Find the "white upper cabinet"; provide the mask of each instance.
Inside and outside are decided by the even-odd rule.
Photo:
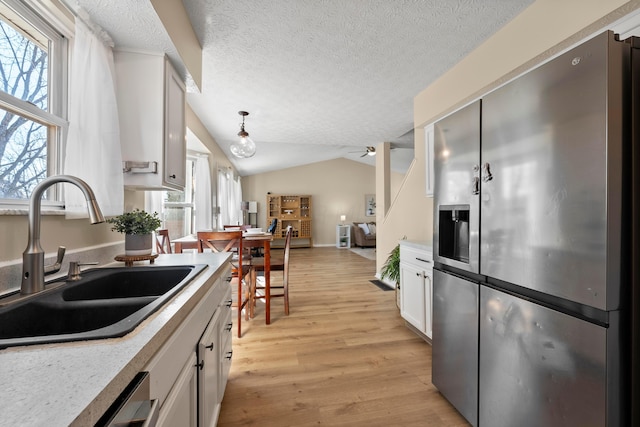
[[[425,179],[426,177],[425,185],[426,197],[434,197],[434,125],[430,124],[424,128],[425,132]]]
[[[123,51],[115,51],[114,56],[117,82],[117,98],[119,114],[121,143],[125,186],[132,189],[157,190],[183,190],[185,186],[186,154],[185,85],[164,54],[157,54]]]

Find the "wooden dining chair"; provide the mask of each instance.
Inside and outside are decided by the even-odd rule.
[[[242,236],[242,231],[202,231],[197,233],[197,248],[200,253],[210,250],[217,253],[226,252],[232,252],[232,286],[235,280],[237,287],[237,295],[235,305],[237,309],[237,336],[241,338],[241,329],[242,311],[245,310],[245,319],[249,320],[250,286],[250,282],[244,279],[250,279],[252,271],[251,260],[243,251]]]
[[[271,256],[270,269],[272,273],[275,271],[283,271],[283,281],[281,285],[270,285],[270,291],[276,289],[282,291],[275,294],[270,292],[269,298],[280,297],[284,297],[284,313],[289,316],[289,302],[288,289],[289,269],[290,251],[292,231],[293,227],[289,225],[286,230],[284,251],[282,256]],[[257,273],[264,270],[264,258],[252,260],[252,264],[250,296],[251,300],[250,307],[250,316],[254,318],[256,300],[266,298],[265,294],[266,290],[264,285],[258,286],[258,278]],[[262,291],[262,295],[257,294],[258,291]]]
[[[244,224],[242,225],[223,225],[223,230],[228,230],[239,229],[244,232],[245,231],[253,227],[249,224]],[[258,256],[259,254],[259,248],[251,248],[245,248],[245,252],[246,256],[250,257],[251,256]],[[252,249],[255,251],[253,252],[252,253]]]
[[[155,231],[156,235],[156,250],[158,254],[171,254],[172,252],[171,243],[169,235],[168,229],[159,229]]]

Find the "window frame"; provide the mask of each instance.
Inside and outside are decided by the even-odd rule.
[[[3,5],[7,7],[44,35],[49,41],[47,78],[49,87],[47,96],[48,110],[43,110],[28,102],[0,90],[0,106],[4,109],[41,124],[47,127],[47,176],[62,174],[64,146],[68,130],[68,99],[70,47],[68,38],[64,36],[65,29],[57,27],[51,20],[47,20],[42,17],[42,10],[36,10],[18,0],[0,0]],[[50,208],[64,209],[62,186],[54,186],[46,191],[46,197],[42,203]],[[0,198],[0,208],[6,208],[27,207],[29,199],[14,199]]]
[[[163,219],[163,227],[166,228],[165,219],[165,209],[190,209],[190,212],[188,224],[183,223],[183,229],[180,237],[195,233],[195,195],[194,191],[195,169],[195,164],[197,160],[197,154],[189,150],[187,152],[186,166],[187,176],[184,190],[178,192],[186,195],[188,192],[190,201],[172,202],[167,202],[164,200],[167,193],[176,191],[170,190],[163,191],[162,201]],[[185,214],[184,216],[185,220],[187,217]]]

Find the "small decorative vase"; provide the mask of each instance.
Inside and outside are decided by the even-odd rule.
[[[150,255],[152,251],[152,242],[152,234],[125,234],[125,255],[131,256],[142,255]]]

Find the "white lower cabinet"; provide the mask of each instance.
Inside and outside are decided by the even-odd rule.
[[[225,279],[232,273],[227,269],[210,289],[150,361],[144,369],[150,373],[150,390],[151,398],[160,401],[159,426],[195,426],[205,427],[216,426],[228,373],[227,353],[231,353],[231,341],[225,342],[227,334],[226,329],[231,318],[231,287]]]
[[[401,314],[404,319],[422,332],[426,332],[426,310],[425,301],[427,292],[423,270],[409,264],[401,262],[400,266],[401,282]]]
[[[432,295],[433,291],[432,280],[433,274],[432,253],[429,246],[425,246],[409,241],[401,241],[400,246],[400,298],[401,316],[419,332],[431,340],[432,334]]]
[[[221,320],[219,332],[220,351],[219,360],[219,369],[220,369],[218,378],[219,382],[218,389],[219,393],[218,394],[219,401],[221,404],[228,379],[231,366],[233,352],[232,347],[232,331],[233,327],[232,314],[232,302],[231,287],[229,287],[228,291],[220,307],[221,309]]]
[[[199,413],[199,427],[216,427],[231,363],[232,348],[231,331],[233,326],[231,314],[232,299],[231,294],[231,287],[227,285],[227,291],[200,340],[198,346],[198,404],[201,409]]]
[[[166,399],[160,412],[157,424],[158,427],[172,427],[176,426],[193,427],[198,427],[197,412],[198,379],[196,373],[196,354],[194,351],[188,359],[170,392]]]
[[[198,345],[198,380],[199,386],[198,403],[201,410],[199,414],[200,419],[199,426],[204,427],[216,426],[217,422],[217,415],[219,412],[220,399],[218,397],[219,384],[218,380],[219,374],[219,333],[220,309],[218,309],[211,320]]]

